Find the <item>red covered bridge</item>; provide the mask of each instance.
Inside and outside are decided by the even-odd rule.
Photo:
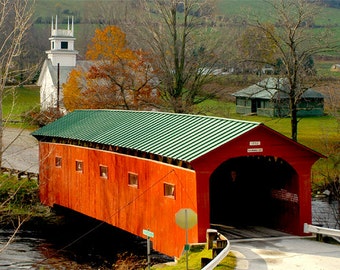
[[[139,111],[93,110],[78,110],[32,133],[39,140],[40,154],[40,196],[43,203],[50,206],[57,205],[69,208],[142,237],[143,228],[154,232],[153,246],[156,250],[171,256],[180,256],[185,242],[185,231],[175,224],[175,214],[182,208],[191,208],[198,214],[198,224],[189,231],[189,243],[205,242],[206,230],[213,224],[232,224],[261,225],[298,235],[303,235],[303,223],[311,223],[311,167],[322,155],[282,135],[260,123],[205,116]]]

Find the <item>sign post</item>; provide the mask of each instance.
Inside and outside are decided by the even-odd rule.
[[[186,269],[188,270],[188,253],[189,249],[188,236],[188,229],[192,228],[193,227],[197,224],[197,215],[192,209],[188,208],[185,208],[178,211],[175,216],[176,222],[177,225],[182,228],[186,230],[186,242],[185,246],[186,258]]]
[[[148,269],[150,270],[150,255],[151,251],[150,238],[153,237],[154,237],[154,233],[148,230],[143,229],[143,234],[147,236],[147,255]]]

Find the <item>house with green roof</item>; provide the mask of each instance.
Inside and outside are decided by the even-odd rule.
[[[268,78],[258,83],[253,85],[232,94],[236,97],[236,112],[240,114],[255,114],[260,116],[279,117],[286,117],[290,115],[289,102],[289,94],[287,85],[283,79],[272,78]],[[322,116],[324,113],[324,96],[320,93],[312,89],[307,89],[301,96],[298,105],[298,117],[313,116]]]
[[[188,243],[198,243],[205,242],[207,229],[222,225],[231,228],[241,226],[263,226],[297,235],[304,235],[303,228],[304,223],[311,223],[311,167],[322,155],[257,122],[253,122],[207,116],[143,111],[98,110],[77,110],[31,133],[39,142],[39,174],[40,198],[42,203],[49,206],[62,206],[107,223],[142,237],[144,228],[152,231],[154,235],[152,239],[154,249],[170,256],[179,257],[186,243],[186,232],[176,224],[175,216],[182,208],[189,208],[197,213],[197,223],[188,232]]]

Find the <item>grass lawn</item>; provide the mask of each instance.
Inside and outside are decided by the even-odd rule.
[[[339,141],[339,127],[337,121],[334,117],[326,116],[320,117],[307,117],[299,119],[298,128],[298,142],[303,144],[321,153],[325,154],[325,142],[335,142]],[[246,117],[242,119],[261,122],[267,126],[287,136],[287,137],[291,137],[291,131],[290,118],[273,118],[253,116]]]
[[[212,258],[212,250],[208,250],[205,246],[192,246],[189,252],[188,257],[188,269],[193,270],[197,270],[201,269],[201,258],[205,257],[206,258]],[[184,254],[178,261],[177,263],[173,264],[162,264],[151,267],[152,270],[160,269],[169,270],[181,270],[186,269],[186,255]],[[236,259],[235,255],[231,252],[229,252],[228,256],[214,269],[219,270],[234,269],[236,266]]]
[[[299,119],[298,128],[298,142],[303,144],[310,148],[319,152],[325,154],[325,144],[329,142],[333,142],[335,143],[339,141],[339,134],[340,128],[339,124],[335,118],[330,116],[325,115],[320,117],[307,117]],[[235,104],[216,100],[207,100],[198,106],[197,110],[199,113],[211,116],[217,116],[248,121],[252,121],[264,123],[267,126],[285,135],[290,138],[291,136],[291,131],[290,118],[275,118],[256,116],[255,115],[249,116],[236,114]]]
[[[27,86],[29,87],[6,88],[5,93],[3,99],[3,118],[8,121],[5,125],[16,126],[22,125],[21,121],[22,121],[21,115],[26,112],[40,106],[40,98],[39,87],[35,86]]]

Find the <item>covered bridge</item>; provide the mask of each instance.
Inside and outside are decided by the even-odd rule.
[[[198,224],[189,230],[189,243],[205,242],[206,231],[212,224],[239,225],[261,225],[298,235],[303,235],[303,224],[311,221],[311,167],[322,155],[284,136],[260,123],[205,116],[141,111],[91,110],[79,110],[66,115],[58,120],[32,133],[39,140],[40,154],[40,196],[42,203],[50,206],[57,205],[69,208],[142,237],[143,228],[154,232],[153,246],[156,250],[171,256],[180,256],[185,243],[185,231],[175,224],[175,215],[181,208],[190,208],[198,214]]]

